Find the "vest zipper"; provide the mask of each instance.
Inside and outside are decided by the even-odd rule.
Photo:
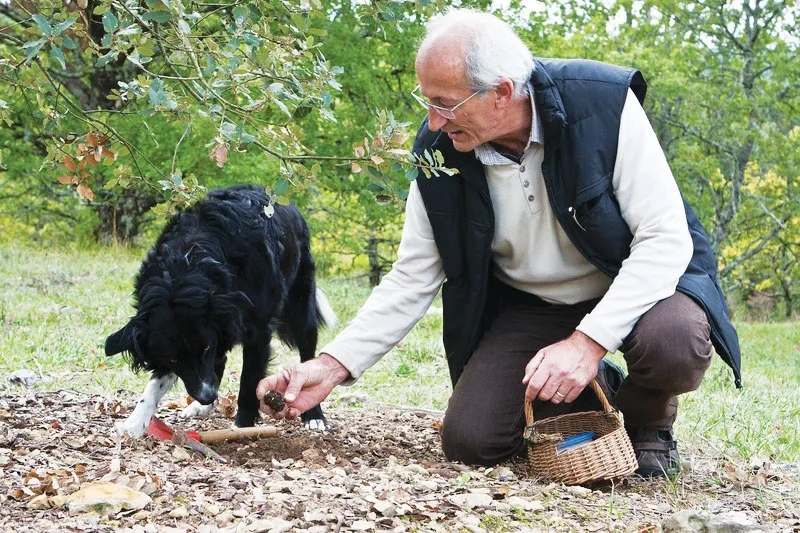
[[[577,214],[575,209],[574,208],[570,206],[568,209],[568,214],[569,212],[572,217],[572,218],[577,226],[583,231],[585,232],[587,231],[580,223],[577,218]]]

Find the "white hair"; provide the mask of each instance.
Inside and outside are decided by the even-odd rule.
[[[441,38],[460,41],[464,48],[466,75],[473,91],[487,91],[496,86],[497,82],[504,78],[510,79],[514,87],[514,96],[518,97],[525,93],[525,87],[535,67],[533,55],[509,24],[491,14],[469,9],[453,9],[442,15],[436,16],[429,21],[425,38],[420,46],[420,50],[428,47]]]

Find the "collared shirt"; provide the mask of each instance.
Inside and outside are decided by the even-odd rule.
[[[550,204],[541,167],[544,153],[544,140],[541,124],[533,97],[529,96],[532,109],[531,133],[519,161],[501,153],[489,142],[475,148],[475,156],[483,164],[495,216],[495,229],[491,248],[496,277],[505,283],[520,290],[534,294],[551,303],[572,304],[601,297],[609,288],[612,280],[602,273],[575,248],[557,220]],[[528,84],[528,94],[533,95],[532,87]]]
[[[507,164],[514,163],[514,160],[497,151],[491,143],[485,143],[475,147],[475,156],[479,161],[486,166]],[[536,109],[532,84],[529,81],[526,85],[526,92],[529,98],[532,110],[532,121],[530,137],[525,147],[526,152],[533,142],[543,146],[544,139],[541,122]]]
[[[640,317],[660,300],[672,295],[691,258],[693,248],[687,225],[681,196],[654,131],[636,97],[630,90],[621,117],[618,149],[613,179],[614,194],[633,237],[631,252],[615,278],[598,283],[604,277],[578,253],[563,233],[553,215],[546,212],[549,204],[540,188],[536,208],[537,193],[492,194],[493,210],[502,214],[492,246],[495,261],[508,263],[494,273],[503,280],[554,302],[571,303],[576,297],[585,300],[593,297],[593,291],[576,295],[570,286],[584,278],[585,287],[594,287],[602,298],[594,310],[585,317],[577,328],[611,352],[619,348]],[[355,379],[396,345],[426,312],[446,277],[418,186],[412,182],[406,206],[406,217],[396,262],[348,326],[322,350],[340,361]],[[542,149],[536,112],[534,108],[531,137],[520,164],[513,162],[489,146],[476,147],[476,155],[484,164],[490,184],[503,185],[503,174],[518,172],[522,168],[541,176],[541,158],[531,156]],[[530,222],[530,217],[539,217],[540,227],[535,231],[516,232],[519,223]],[[540,249],[542,235],[549,241],[543,255]],[[530,202],[519,201],[532,194],[535,198]],[[511,181],[504,184],[516,189],[518,183]],[[507,229],[501,219],[510,216]]]

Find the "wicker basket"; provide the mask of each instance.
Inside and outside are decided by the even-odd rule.
[[[528,461],[531,475],[570,485],[577,485],[620,477],[632,473],[638,466],[632,446],[619,414],[612,408],[598,383],[594,379],[590,385],[602,404],[604,410],[573,413],[547,418],[534,422],[532,403],[525,401],[525,412],[527,423],[523,436],[528,444]],[[558,453],[557,448],[563,439],[589,431],[594,432],[597,437],[587,444],[571,450]]]

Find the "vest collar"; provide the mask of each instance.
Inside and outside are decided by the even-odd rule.
[[[567,126],[567,117],[561,97],[551,77],[546,71],[544,66],[539,60],[534,58],[535,68],[532,74],[530,81],[534,91],[534,98],[540,118],[544,137],[545,147],[554,146],[560,141],[562,130]]]

